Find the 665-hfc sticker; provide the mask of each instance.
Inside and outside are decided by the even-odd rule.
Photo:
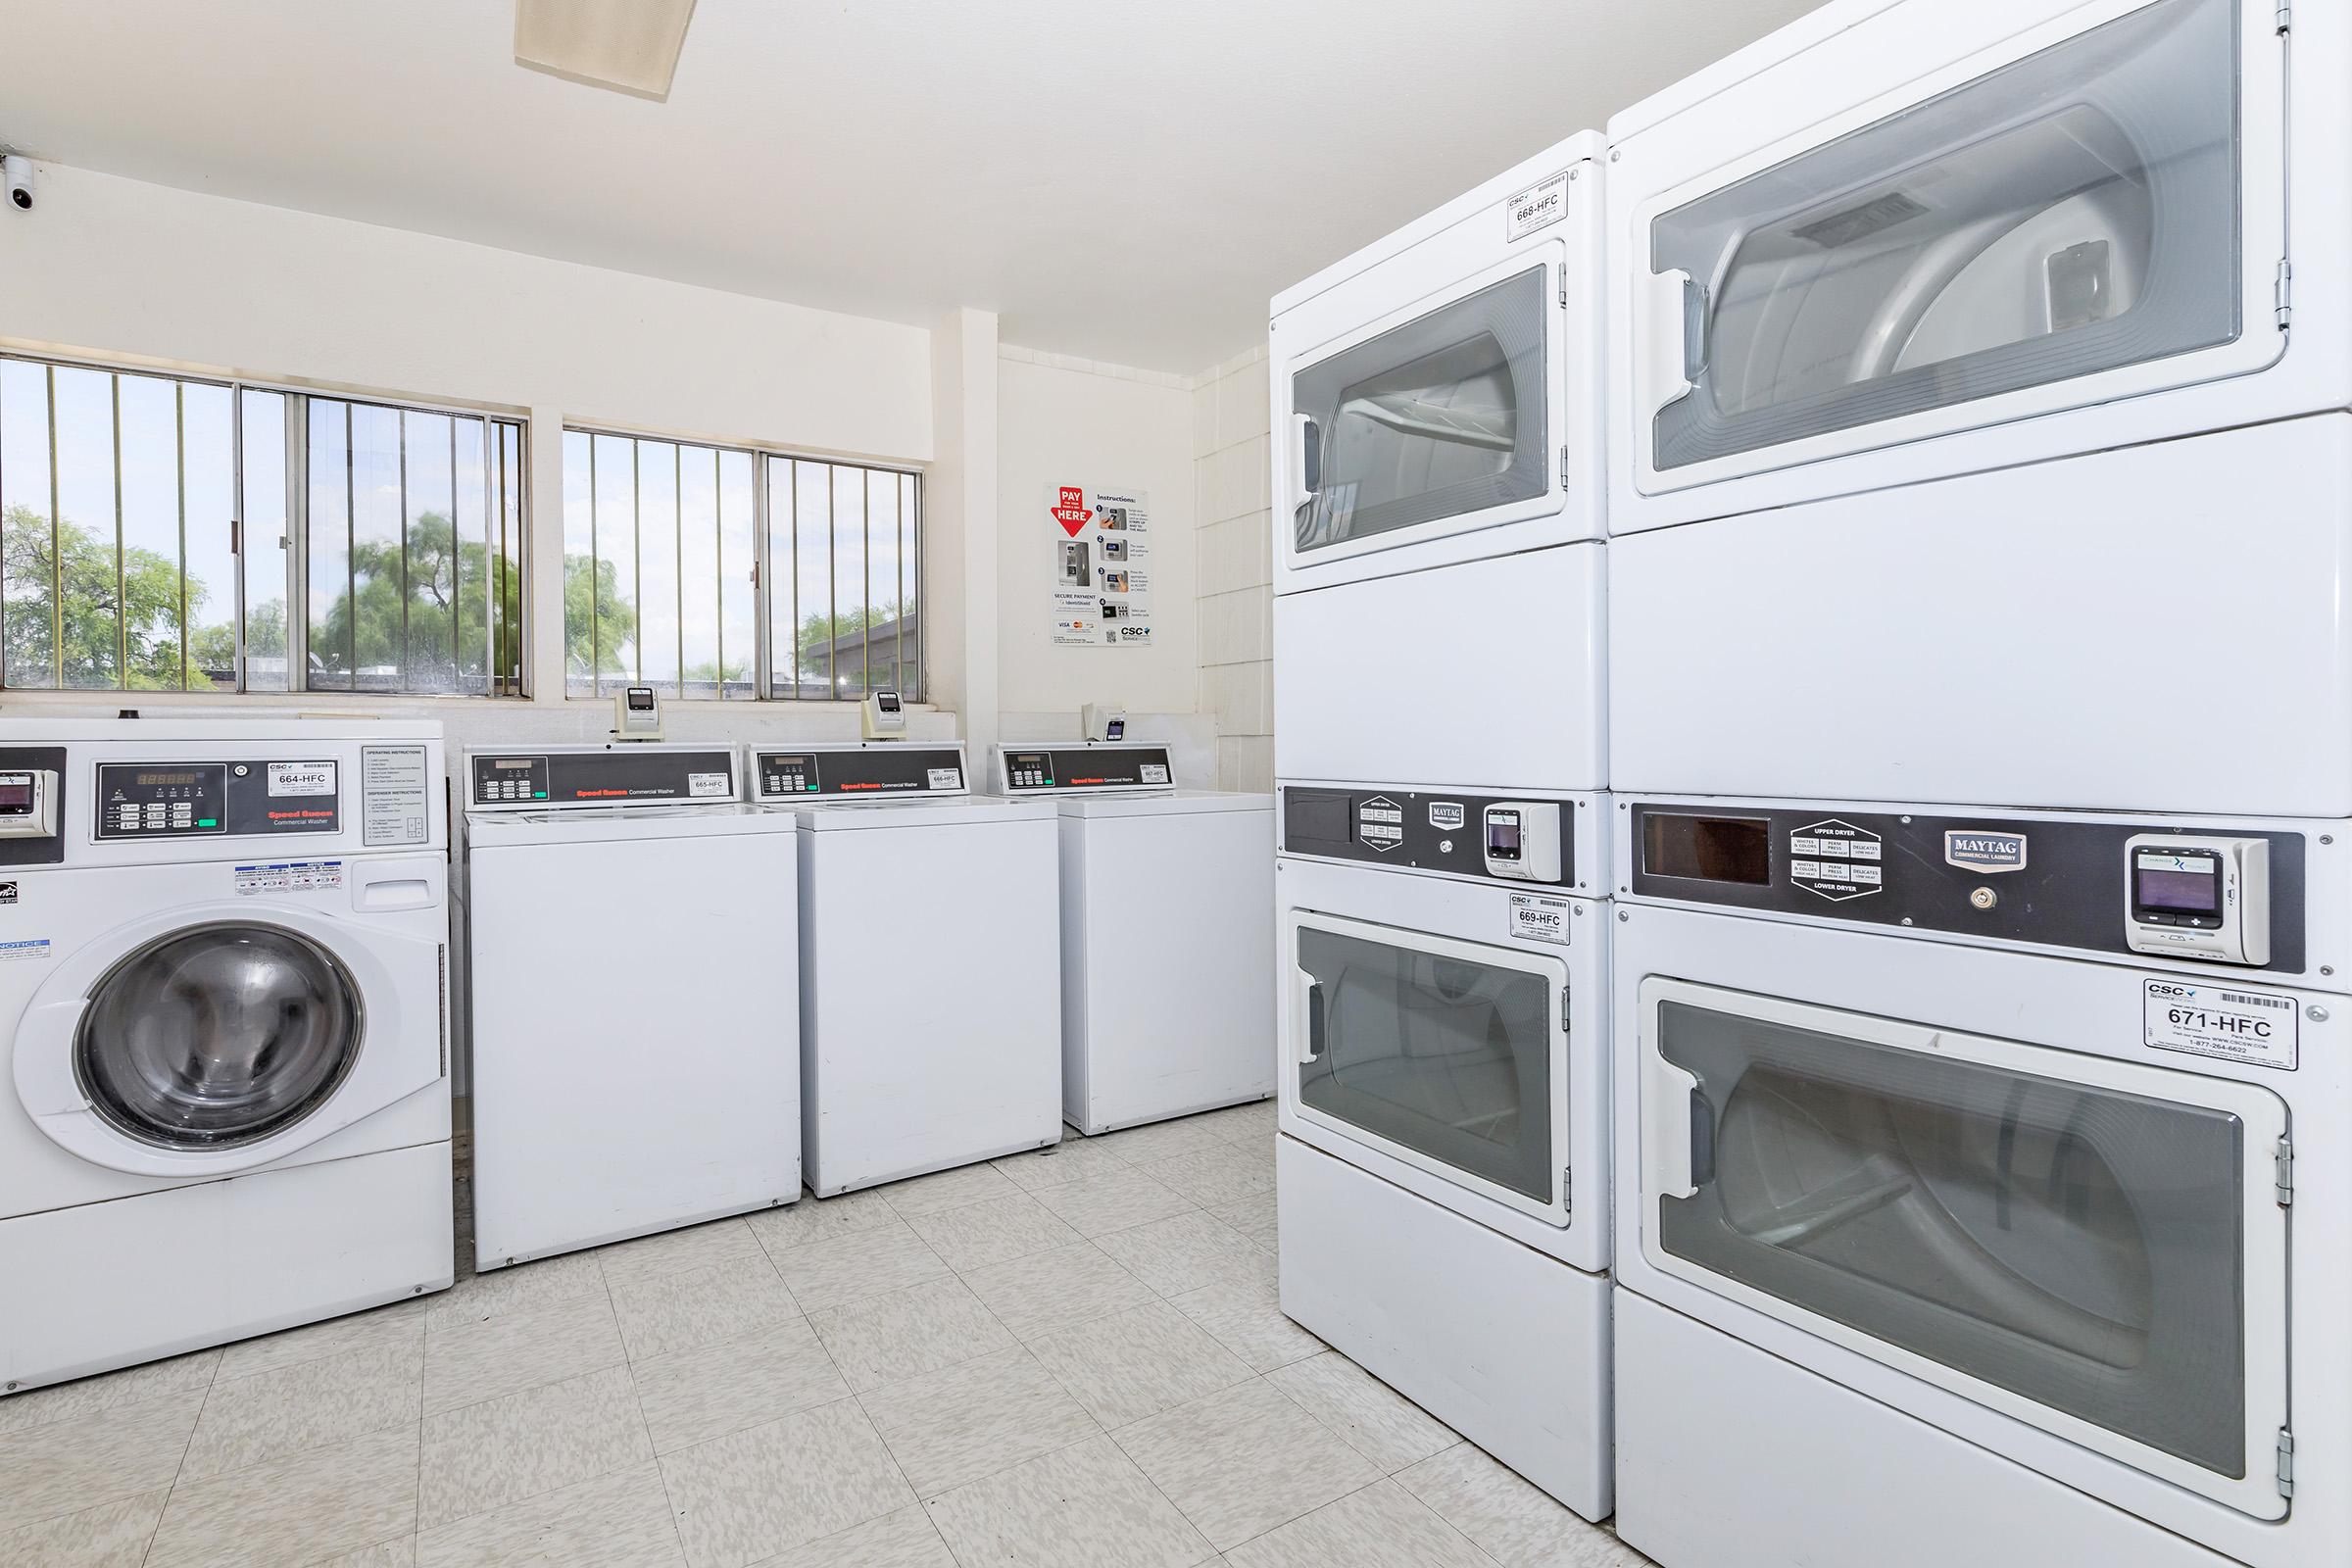
[[[2298,1062],[2298,1004],[2292,997],[2219,985],[2150,979],[2143,982],[2145,1043],[2149,1048],[2231,1060],[2285,1071],[2295,1070]]]

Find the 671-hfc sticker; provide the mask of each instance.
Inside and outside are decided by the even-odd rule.
[[[2295,1070],[2298,1062],[2298,1004],[2292,997],[2217,985],[2149,979],[2143,982],[2144,1039],[2148,1048],[2231,1060],[2285,1071]]]

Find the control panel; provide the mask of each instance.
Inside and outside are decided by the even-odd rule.
[[[250,836],[336,832],[341,828],[339,767],[333,760],[298,760],[227,762],[155,761],[97,765],[94,836],[100,841],[213,836]]]
[[[942,796],[968,794],[962,746],[918,746],[902,743],[885,743],[869,746],[755,752],[751,777],[758,801],[768,803],[808,803],[830,799],[865,799],[906,794]]]
[[[1485,868],[1491,876],[1553,884],[1559,881],[1562,838],[1559,803],[1513,801],[1488,805],[1483,809]]]
[[[2269,843],[2262,839],[2139,834],[2127,841],[2128,887],[2126,900],[2129,946],[2135,952],[2255,965],[2268,963],[2270,950]]]
[[[1381,865],[1553,886],[1575,883],[1574,813],[1584,806],[1573,801],[1541,801],[1363,786],[1350,789],[1291,785],[1280,789],[1281,851]]]
[[[1007,795],[1122,793],[1171,788],[1175,774],[1167,748],[1158,746],[1077,746],[1079,747],[1000,748],[1003,792]]]
[[[682,803],[726,803],[740,800],[732,750],[637,744],[576,750],[479,752],[467,755],[467,799],[471,808],[560,808]]]
[[[1630,818],[1630,858],[1619,891],[1639,898],[1851,921],[2105,953],[2136,953],[2300,972],[2305,966],[2306,840],[2299,832],[2218,834],[2183,825],[2081,816],[2028,819],[1810,808],[1799,806],[1703,803],[1621,802]]]

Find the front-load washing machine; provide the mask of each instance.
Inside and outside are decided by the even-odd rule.
[[[1623,1539],[1669,1568],[1980,1565],[2316,1568],[2352,1560],[2352,1497],[2333,1482],[2352,1466],[2352,1351],[2337,1309],[2352,1279],[2352,1082],[2345,824],[1642,797],[1618,801],[1619,851],[1634,867],[1615,927],[1617,1524]]]
[[[1598,789],[1606,786],[1600,673],[1603,588],[1600,322],[1601,140],[1589,132],[1556,145],[1273,299],[1271,330],[1276,731],[1283,776],[1381,781],[1404,777],[1476,777],[1511,788]],[[1502,725],[1462,692],[1492,671],[1534,665],[1564,672],[1568,709]],[[1446,626],[1438,643],[1396,636],[1402,624]]]
[[[1167,747],[1142,744],[1041,744],[997,747],[997,786],[1007,799],[1048,798],[1058,804],[1061,966],[1062,1116],[1066,1123],[1089,1135],[1266,1098],[1274,1094],[1275,1005],[1272,952],[1274,828],[1269,795],[1179,788]]]
[[[1575,889],[1604,885],[1602,796],[1518,796],[1414,787],[1284,786],[1276,881],[1280,1063],[1277,1160],[1281,1304],[1287,1314],[1578,1513],[1598,1520],[1611,1509],[1607,1017],[1609,905]]]
[[[290,719],[66,721],[0,720],[0,1017],[7,1021],[13,1093],[0,1097],[0,1386],[13,1392],[325,1318],[448,1286],[453,1277],[446,965],[446,835],[440,724]]]
[[[759,802],[799,830],[798,928],[803,1050],[801,1102],[808,1186],[822,1197],[1058,1143],[1061,1127],[1060,961],[1055,803],[973,797],[962,745],[889,741],[753,748],[745,762]],[[772,922],[757,927],[770,947],[790,934]]]
[[[487,1269],[796,1200],[801,1190],[795,833],[745,803],[734,749],[687,744],[610,743],[468,750],[464,759],[464,930],[470,1003],[467,1045],[473,1116],[475,1265]]]
[[[2272,0],[1839,0],[1612,119],[1609,128],[1608,439],[1612,535],[2352,406],[2352,9]],[[2162,491],[2154,481],[2106,495],[2105,507],[2125,514]],[[1828,595],[1848,589],[1835,562],[1816,562],[1808,584]],[[1946,569],[1998,569],[1981,549]]]

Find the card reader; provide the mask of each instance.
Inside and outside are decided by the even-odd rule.
[[[1483,811],[1484,864],[1491,876],[1556,884],[1561,878],[1561,808],[1558,803],[1514,801],[1489,804]]]
[[[2268,840],[2139,833],[2125,843],[2128,947],[2137,953],[2254,965],[2270,962]]]

